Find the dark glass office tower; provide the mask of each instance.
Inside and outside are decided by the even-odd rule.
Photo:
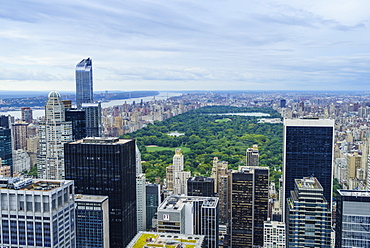
[[[73,140],[77,140],[82,139],[87,137],[86,124],[86,115],[85,110],[71,109],[71,108],[65,110],[65,120],[67,121],[71,121],[72,123],[72,132]]]
[[[85,112],[86,126],[86,137],[100,137],[101,135],[102,124],[101,123],[101,102],[96,102],[98,103],[84,103],[82,104],[82,108]]]
[[[285,217],[285,209],[286,199],[290,196],[290,192],[294,190],[295,179],[300,179],[306,177],[316,177],[322,186],[324,191],[323,193],[331,207],[332,197],[332,172],[334,129],[334,120],[324,119],[326,120],[314,119],[284,119],[284,147],[283,188],[284,193],[283,208],[283,213]]]
[[[120,248],[125,247],[136,234],[137,221],[136,212],[136,163],[135,140],[127,140],[115,138],[87,138],[66,144],[65,145],[65,166],[66,178],[74,180],[76,194],[105,195],[109,196],[110,247],[115,248]]]
[[[266,221],[268,216],[268,197],[269,175],[269,167],[241,167],[239,171],[232,173],[231,192],[231,226],[229,226],[230,241],[233,248],[251,248],[255,246],[263,247],[264,227],[264,221]]]
[[[11,170],[11,173],[13,173],[13,169],[12,154],[12,144],[11,133],[11,129],[3,127],[0,127],[0,157],[2,160],[2,166],[10,166]]]
[[[77,108],[81,108],[82,103],[92,103],[93,101],[93,89],[92,68],[92,61],[89,57],[88,59],[84,59],[76,65],[76,102]]]
[[[158,184],[146,184],[146,229],[148,229],[153,226],[152,225],[152,220],[155,215],[157,211],[157,209],[161,202],[160,199],[160,185]]]
[[[199,196],[212,197],[215,195],[214,191],[214,178],[209,178],[201,176],[196,176],[198,177],[189,178],[187,182],[188,194],[188,196]]]

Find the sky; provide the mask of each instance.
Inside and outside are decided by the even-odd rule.
[[[166,0],[104,0],[66,0],[60,1],[38,0],[0,0],[0,90],[45,91],[75,91],[75,65],[83,59],[90,57],[93,63],[94,91],[119,90],[125,91],[142,90],[348,90],[370,91],[370,0],[312,0],[308,1],[286,0],[196,0]]]

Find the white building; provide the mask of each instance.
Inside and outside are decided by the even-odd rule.
[[[285,248],[286,246],[286,237],[285,224],[284,222],[270,221],[265,221],[264,224],[264,243],[263,243],[265,248]]]
[[[65,175],[64,168],[64,143],[72,142],[72,122],[65,122],[65,114],[64,105],[61,100],[59,92],[53,91],[48,94],[48,100],[45,107],[45,122],[39,125],[39,134],[40,149],[38,157],[38,170],[39,178],[50,179],[55,179],[59,180],[64,179]]]
[[[136,195],[137,215],[137,231],[145,231],[146,229],[146,179],[145,174],[137,174],[136,177]]]
[[[51,247],[66,248],[75,247],[75,223],[74,190],[74,185],[73,181],[61,180],[39,180],[27,179],[23,180],[15,177],[13,178],[0,178],[1,226],[2,231],[1,240],[1,247]]]
[[[31,168],[31,166],[30,157],[28,153],[22,149],[18,149],[13,151],[13,171],[19,173],[25,170],[29,171]]]
[[[187,181],[191,176],[191,172],[187,171],[184,171],[184,157],[182,153],[181,149],[177,148],[175,151],[175,154],[173,158],[173,164],[166,169],[166,176],[167,188],[169,191],[173,191],[174,194],[187,194]]]

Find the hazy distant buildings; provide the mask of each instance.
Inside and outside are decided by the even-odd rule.
[[[21,120],[29,124],[32,123],[33,119],[32,109],[29,107],[22,107],[21,110]]]
[[[85,139],[65,144],[65,154],[66,178],[75,182],[75,190],[77,194],[102,195],[106,195],[109,197],[110,239],[110,247],[115,248],[125,247],[135,235],[137,230],[136,181],[136,157],[135,140],[112,138],[85,138]]]
[[[295,187],[294,191],[291,191],[291,197],[287,199],[287,214],[286,218],[287,234],[287,241],[288,247],[330,247],[331,241],[331,208],[329,204],[326,200],[323,194],[323,188],[316,178],[311,178],[295,179]]]
[[[59,92],[53,91],[48,94],[48,100],[45,107],[45,122],[39,124],[40,149],[38,156],[38,172],[39,178],[50,179],[64,179],[65,174],[64,169],[64,143],[72,141],[72,126],[71,122],[65,122],[65,112],[64,105],[61,100]]]
[[[294,190],[295,184],[295,179],[300,179],[306,177],[316,177],[323,188],[323,193],[325,198],[331,207],[332,192],[333,158],[334,128],[334,120],[324,119],[326,120],[314,119],[284,119],[284,138],[283,185],[283,195],[286,199],[290,197],[290,192]],[[283,200],[283,208],[285,209],[286,200]],[[286,212],[283,210],[283,215]]]
[[[336,222],[335,239],[335,247],[338,248],[345,247],[343,248],[358,247],[370,247],[370,191],[344,190],[338,190],[337,203]]]
[[[75,214],[73,181],[61,181],[35,180],[29,179],[23,180],[15,177],[13,178],[0,178],[1,227],[1,247],[33,247],[37,248],[48,247],[54,247],[67,248],[76,247],[75,241],[76,237],[75,230]]]
[[[92,103],[93,101],[93,86],[92,65],[92,61],[90,58],[86,58],[79,62],[76,66],[76,104],[78,109],[82,108],[82,103]]]
[[[240,167],[239,170],[232,173],[231,192],[231,225],[229,226],[230,242],[231,247],[236,248],[244,248],[258,246],[263,246],[264,222],[268,217],[268,206],[269,168],[267,167]]]
[[[105,248],[109,248],[109,203],[107,196],[89,195],[75,195],[76,215],[76,247],[86,247]]]

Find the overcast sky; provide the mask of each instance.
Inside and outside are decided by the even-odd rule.
[[[40,0],[0,0],[0,90],[46,90],[75,91],[75,66],[81,60],[88,57],[93,59],[94,90],[322,90],[370,90],[370,0],[312,0],[308,1],[286,0],[183,0],[150,0],[146,1],[134,0],[64,0],[60,1]]]

